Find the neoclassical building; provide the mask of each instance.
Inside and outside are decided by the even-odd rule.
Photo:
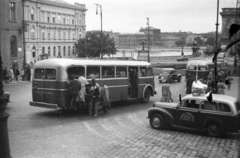
[[[22,14],[21,0],[1,0],[0,3],[0,55],[2,56],[3,66],[4,67],[8,67],[8,68],[12,67],[14,68],[17,66],[22,67],[23,63],[23,59],[22,40]]]
[[[74,5],[66,2],[62,0],[28,0],[24,2],[24,22],[27,26],[26,25],[25,37],[26,59],[26,63],[33,63],[46,57],[51,58],[66,58],[74,56],[74,43],[80,38],[85,36],[86,23],[85,22],[85,15],[87,10],[84,4],[75,3]]]

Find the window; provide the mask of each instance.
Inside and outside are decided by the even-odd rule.
[[[80,67],[72,67],[68,68],[67,73],[68,71],[68,76],[71,74],[75,75],[73,76],[78,76],[82,75],[85,76],[85,68],[82,66],[78,66]]]
[[[145,67],[140,67],[140,77],[144,77],[147,76],[147,68]]]
[[[44,22],[45,22],[45,12],[41,11],[41,21]]]
[[[54,13],[53,15],[53,23],[55,23],[55,19],[56,15]]]
[[[58,46],[58,57],[61,57],[61,46]]]
[[[66,24],[66,20],[64,15],[63,20],[63,24]]]
[[[35,69],[35,74],[34,78],[37,79],[44,79],[44,69]]]
[[[207,101],[204,101],[202,104],[202,109],[207,110],[209,110],[218,111],[217,104],[216,102],[211,102],[211,103]]]
[[[60,41],[61,39],[61,30],[59,28],[58,33],[58,37]]]
[[[68,46],[68,56],[70,56],[70,46]]]
[[[50,29],[48,29],[48,40],[51,40],[51,36]]]
[[[230,108],[227,104],[223,103],[218,103],[219,111],[224,112],[231,112],[231,109]]]
[[[11,56],[12,57],[17,57],[17,40],[16,36],[12,36],[10,42]]]
[[[126,78],[127,76],[127,67],[116,67],[116,77],[119,78]]]
[[[48,55],[50,58],[50,55],[51,49],[49,45],[48,50]]]
[[[56,30],[54,28],[53,33],[53,39],[56,40]]]
[[[36,49],[34,45],[32,48],[32,57],[35,58],[36,56]]]
[[[45,54],[45,47],[42,47],[42,54]]]
[[[36,27],[32,26],[31,31],[31,39],[34,40],[35,38],[35,28]]]
[[[183,100],[181,104],[182,107],[190,108],[199,109],[200,103],[200,101],[198,100]]]
[[[112,66],[108,66],[110,67],[102,67],[102,78],[114,78],[115,77],[114,73],[115,75],[115,68]]]
[[[72,32],[72,37],[73,41],[75,39],[74,35],[75,36],[74,32]]]
[[[45,40],[45,31],[43,27],[42,32],[42,40]]]
[[[72,50],[73,56],[75,53],[75,47],[73,45]]]
[[[63,50],[63,56],[66,56],[66,47],[64,45]]]
[[[53,55],[55,58],[56,54],[56,47],[54,45],[53,50]]]
[[[50,13],[47,13],[47,22],[50,22]]]
[[[87,67],[87,78],[89,79],[96,78],[100,78],[100,67],[98,66],[91,66]]]
[[[153,72],[151,67],[148,67],[147,72],[148,77],[149,76],[153,76]]]
[[[16,7],[15,2],[11,2],[9,3],[10,7],[9,5],[10,9],[9,7],[10,11],[10,21],[16,21]]]
[[[70,24],[70,16],[68,16],[67,19],[67,24]]]
[[[45,79],[53,80],[56,79],[56,70],[54,69],[46,69],[45,72]]]
[[[64,29],[63,34],[63,39],[66,40],[66,31]]]
[[[31,21],[34,21],[34,15],[35,11],[34,8],[31,8]]]
[[[74,25],[74,20],[72,20],[72,25]]]
[[[68,30],[68,40],[70,40],[70,30]]]
[[[58,15],[58,23],[61,23],[61,15]]]

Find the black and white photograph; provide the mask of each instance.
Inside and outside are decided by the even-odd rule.
[[[240,0],[85,0],[0,0],[0,158],[240,158],[240,27]]]

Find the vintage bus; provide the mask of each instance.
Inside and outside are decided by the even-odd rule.
[[[212,59],[204,59],[200,60],[191,60],[187,62],[186,67],[186,80],[192,76],[196,76],[196,72],[198,78],[202,78],[203,77],[204,81],[205,79],[206,81],[209,74],[210,70],[213,71],[213,76],[214,74],[214,62],[213,64]],[[224,60],[218,60],[217,63],[217,70],[218,70],[222,69],[225,73],[226,75],[228,72],[228,65],[226,61]]]
[[[113,60],[85,59],[65,59],[60,58],[56,59],[51,59],[43,60],[38,62],[34,65],[32,85],[32,100],[30,103],[31,106],[50,108],[72,109],[70,102],[68,98],[68,91],[69,75],[72,74],[79,76],[82,73],[91,84],[91,78],[94,78],[98,84],[104,80],[109,88],[109,94],[110,102],[114,102],[132,99],[140,99],[145,102],[149,102],[150,96],[153,96],[155,92],[154,81],[154,77],[152,72],[152,68],[150,63],[143,61],[117,60]]]

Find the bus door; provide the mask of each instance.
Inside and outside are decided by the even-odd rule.
[[[130,83],[129,92],[129,97],[132,98],[138,98],[138,85],[139,87],[138,82],[138,67],[130,67],[128,68],[129,76],[129,85]]]

